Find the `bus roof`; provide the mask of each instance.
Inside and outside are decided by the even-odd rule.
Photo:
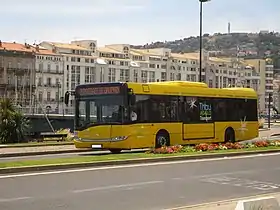
[[[208,88],[207,84],[198,82],[180,81],[167,81],[165,82],[159,82],[141,83],[127,82],[128,87],[133,89],[135,94],[146,94],[148,93],[154,95],[162,95],[160,94],[169,95],[195,96],[202,97],[209,97],[240,98],[250,98],[257,99],[258,96],[255,90],[251,88],[240,88],[236,87],[232,88]]]

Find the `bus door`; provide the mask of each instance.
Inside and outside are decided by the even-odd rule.
[[[184,140],[190,140],[188,141],[202,139],[200,140],[206,139],[210,139],[215,138],[215,127],[214,122],[212,118],[212,107],[213,107],[210,101],[208,100],[199,100],[199,101],[192,97],[190,100],[186,99],[183,103],[182,117],[183,125],[183,136]]]

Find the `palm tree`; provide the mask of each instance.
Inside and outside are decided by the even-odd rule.
[[[0,99],[0,142],[3,143],[13,143],[20,142],[24,139],[24,135],[28,129],[29,128],[29,124],[28,120],[24,116],[16,107],[12,100],[7,98],[3,98],[5,99]]]
[[[25,135],[28,131],[30,127],[29,126],[29,121],[21,112],[17,111],[16,111],[13,116],[14,126],[14,139],[18,142],[23,141],[24,139],[24,133]]]

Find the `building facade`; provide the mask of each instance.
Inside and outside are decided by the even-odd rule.
[[[35,91],[35,53],[33,49],[29,44],[9,43],[0,41],[0,97],[7,97],[13,99],[18,106],[22,108],[24,112],[31,112],[32,110],[35,97],[34,95]]]
[[[123,82],[127,81],[138,82],[143,82],[172,81],[176,80],[193,81],[199,81],[199,53],[172,53],[170,49],[165,48],[151,49],[132,49],[129,44],[119,44],[107,45],[103,47],[97,47],[97,42],[94,40],[81,40],[68,43],[42,42],[40,45],[55,53],[59,54],[63,56],[64,68],[63,86],[64,92],[67,90],[74,90],[76,85],[87,83],[104,82]],[[260,93],[261,79],[260,74],[253,65],[249,67],[246,62],[238,60],[234,58],[224,58],[210,57],[208,52],[204,51],[202,63],[202,80],[206,82],[211,87],[221,88],[237,86],[247,87],[251,87]],[[68,110],[67,114],[73,113],[73,100],[70,99],[70,107],[63,110]]]
[[[63,113],[64,105],[63,101],[64,89],[64,65],[63,56],[52,51],[41,47],[39,45],[35,45],[34,48],[36,56],[35,69],[36,67],[36,89],[35,94],[36,96],[34,105],[38,113],[59,113],[59,114]]]
[[[97,47],[97,40],[81,40],[69,43],[43,42],[38,45],[32,46],[13,43],[13,48],[3,43],[0,49],[0,90],[0,94],[16,98],[19,103],[26,107],[32,107],[33,111],[40,112],[67,114],[73,114],[74,102],[71,98],[69,107],[65,107],[63,102],[65,90],[74,90],[77,85],[87,83],[128,81],[137,82],[152,82],[182,80],[183,81],[199,81],[199,53],[172,53],[170,49],[165,48],[151,49],[134,49],[128,44],[119,44],[107,45],[103,47]],[[211,57],[208,52],[203,51],[202,70],[202,81],[206,82],[209,87],[222,88],[237,86],[248,87],[254,88],[259,94],[262,100],[260,100],[260,106],[265,110],[266,104],[266,95],[270,90],[270,78],[271,74],[269,61],[262,60],[258,61],[247,61],[234,58],[223,58]],[[23,87],[30,91],[21,91]],[[18,80],[11,79],[16,77]]]
[[[39,45],[53,52],[62,56],[63,68],[63,80],[61,89],[63,90],[62,93],[64,96],[65,91],[75,90],[75,87],[80,84],[89,83],[101,82],[105,81],[105,77],[108,73],[108,66],[105,61],[100,58],[96,55],[96,40],[84,40],[70,43],[43,42]],[[63,114],[74,114],[74,109],[73,111],[74,103],[73,98],[70,98],[70,107],[63,107]]]
[[[260,75],[260,85],[258,93],[259,95],[259,111],[262,113],[268,113],[269,101],[269,94],[273,95],[273,64],[271,59],[247,59],[244,61]]]

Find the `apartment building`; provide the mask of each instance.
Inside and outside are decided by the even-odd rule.
[[[33,49],[30,45],[26,44],[20,44],[15,42],[11,43],[5,42],[0,41],[0,97],[6,97],[14,99],[18,106],[23,108],[24,111],[32,111],[34,101],[35,81],[35,53]]]
[[[64,65],[63,56],[52,51],[42,47],[38,45],[33,46],[36,56],[35,66],[36,70],[36,92],[35,90],[36,99],[34,104],[35,110],[36,108],[36,113],[43,113],[41,112],[50,113],[62,113],[64,108],[63,98],[64,92]]]
[[[87,83],[101,82],[105,81],[105,75],[108,75],[108,66],[105,61],[97,56],[96,47],[97,42],[94,40],[83,40],[81,41],[74,41],[70,43],[44,42],[39,45],[53,52],[62,56],[63,68],[63,80],[61,89],[63,90],[63,94],[68,90],[74,90],[77,85]],[[74,104],[73,101],[73,97],[70,100],[70,106],[63,108],[65,114],[73,114],[73,108]]]
[[[67,43],[43,42],[39,45],[49,50],[62,56],[64,69],[63,82],[63,90],[74,90],[76,85],[80,84],[98,82],[115,82],[120,81],[149,82],[176,80],[199,81],[199,53],[172,53],[170,49],[165,48],[151,49],[132,49],[129,44],[118,44],[106,45],[103,47],[97,47],[97,42],[94,40],[81,40]],[[210,57],[208,52],[203,51],[202,70],[202,80],[206,82],[211,87],[215,87],[219,88],[233,86],[251,87],[259,92],[260,79],[260,75],[255,69],[244,62],[231,58],[222,58]],[[73,102],[71,99],[69,109],[73,109]]]
[[[243,61],[245,62],[260,75],[260,85],[258,93],[259,93],[259,108],[260,112],[265,113],[269,112],[268,111],[269,101],[269,94],[273,95],[273,64],[271,59],[247,59]]]
[[[277,75],[274,75],[273,86],[273,105],[278,111],[279,113],[280,109],[280,76],[279,74],[275,74]]]

